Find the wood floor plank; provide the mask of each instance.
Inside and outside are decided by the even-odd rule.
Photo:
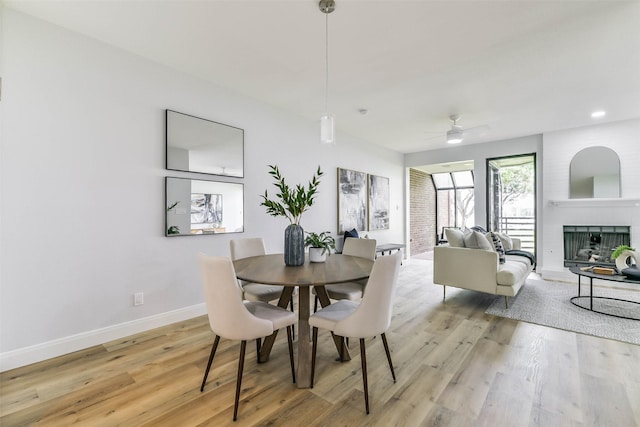
[[[380,338],[366,339],[371,407],[371,415],[365,414],[358,340],[351,340],[352,361],[341,363],[336,360],[337,353],[329,333],[320,333],[315,388],[298,390],[291,382],[286,336],[279,334],[268,362],[257,364],[255,343],[248,344],[238,422],[231,422],[240,343],[221,339],[204,393],[199,390],[213,338],[205,315],[0,374],[0,425],[5,426],[183,426],[449,426],[454,427],[475,426],[640,426],[640,346],[486,315],[484,311],[497,297],[448,287],[446,301],[442,303],[442,287],[431,283],[432,261],[410,261],[403,264],[391,328],[387,334],[397,379],[393,384]]]

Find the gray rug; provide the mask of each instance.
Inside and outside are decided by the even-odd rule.
[[[640,345],[640,320],[629,320],[592,312],[575,306],[570,302],[570,298],[577,295],[577,285],[557,283],[538,280],[528,280],[517,296],[509,299],[509,308],[505,310],[504,297],[497,298],[485,312],[488,314],[556,328]],[[594,299],[594,310],[605,311],[636,318],[640,318],[640,305],[607,300]],[[640,302],[640,292],[618,289],[614,289],[594,286],[594,295],[623,299]],[[576,302],[588,308],[589,298],[583,298]],[[582,291],[583,296],[589,293],[588,286],[583,284]]]

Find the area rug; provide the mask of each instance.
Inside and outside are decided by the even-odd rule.
[[[509,299],[509,309],[505,308],[504,297],[497,298],[486,311],[487,314],[508,318],[551,327],[630,343],[640,345],[640,320],[629,320],[592,312],[575,306],[570,301],[571,297],[577,296],[577,285],[564,284],[539,280],[528,280],[517,296]],[[640,305],[625,303],[620,303],[610,300],[594,299],[594,309],[640,318]],[[594,295],[640,302],[640,291],[634,291],[594,286]],[[582,298],[577,302],[582,306],[588,306],[589,298]],[[583,284],[582,295],[588,295],[589,287]]]

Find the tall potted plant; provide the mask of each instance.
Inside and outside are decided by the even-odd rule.
[[[281,216],[285,217],[289,220],[290,224],[285,230],[285,251],[284,256],[285,264],[289,266],[298,266],[304,264],[304,231],[300,225],[301,215],[313,205],[318,186],[320,182],[320,178],[323,174],[319,165],[312,179],[306,187],[298,183],[295,187],[290,187],[282,176],[277,165],[269,165],[270,170],[269,173],[275,180],[274,185],[278,190],[275,196],[277,200],[270,200],[267,189],[262,197],[263,200],[260,206],[265,206],[268,214],[272,216]]]

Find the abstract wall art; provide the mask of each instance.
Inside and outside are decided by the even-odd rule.
[[[341,234],[354,228],[361,231],[367,229],[367,222],[368,218],[367,207],[367,174],[365,173],[346,169],[338,168],[338,175],[337,179],[338,187],[338,233]]]
[[[369,230],[374,230],[389,229],[389,211],[390,207],[389,186],[389,178],[372,175],[368,175],[368,200]]]

